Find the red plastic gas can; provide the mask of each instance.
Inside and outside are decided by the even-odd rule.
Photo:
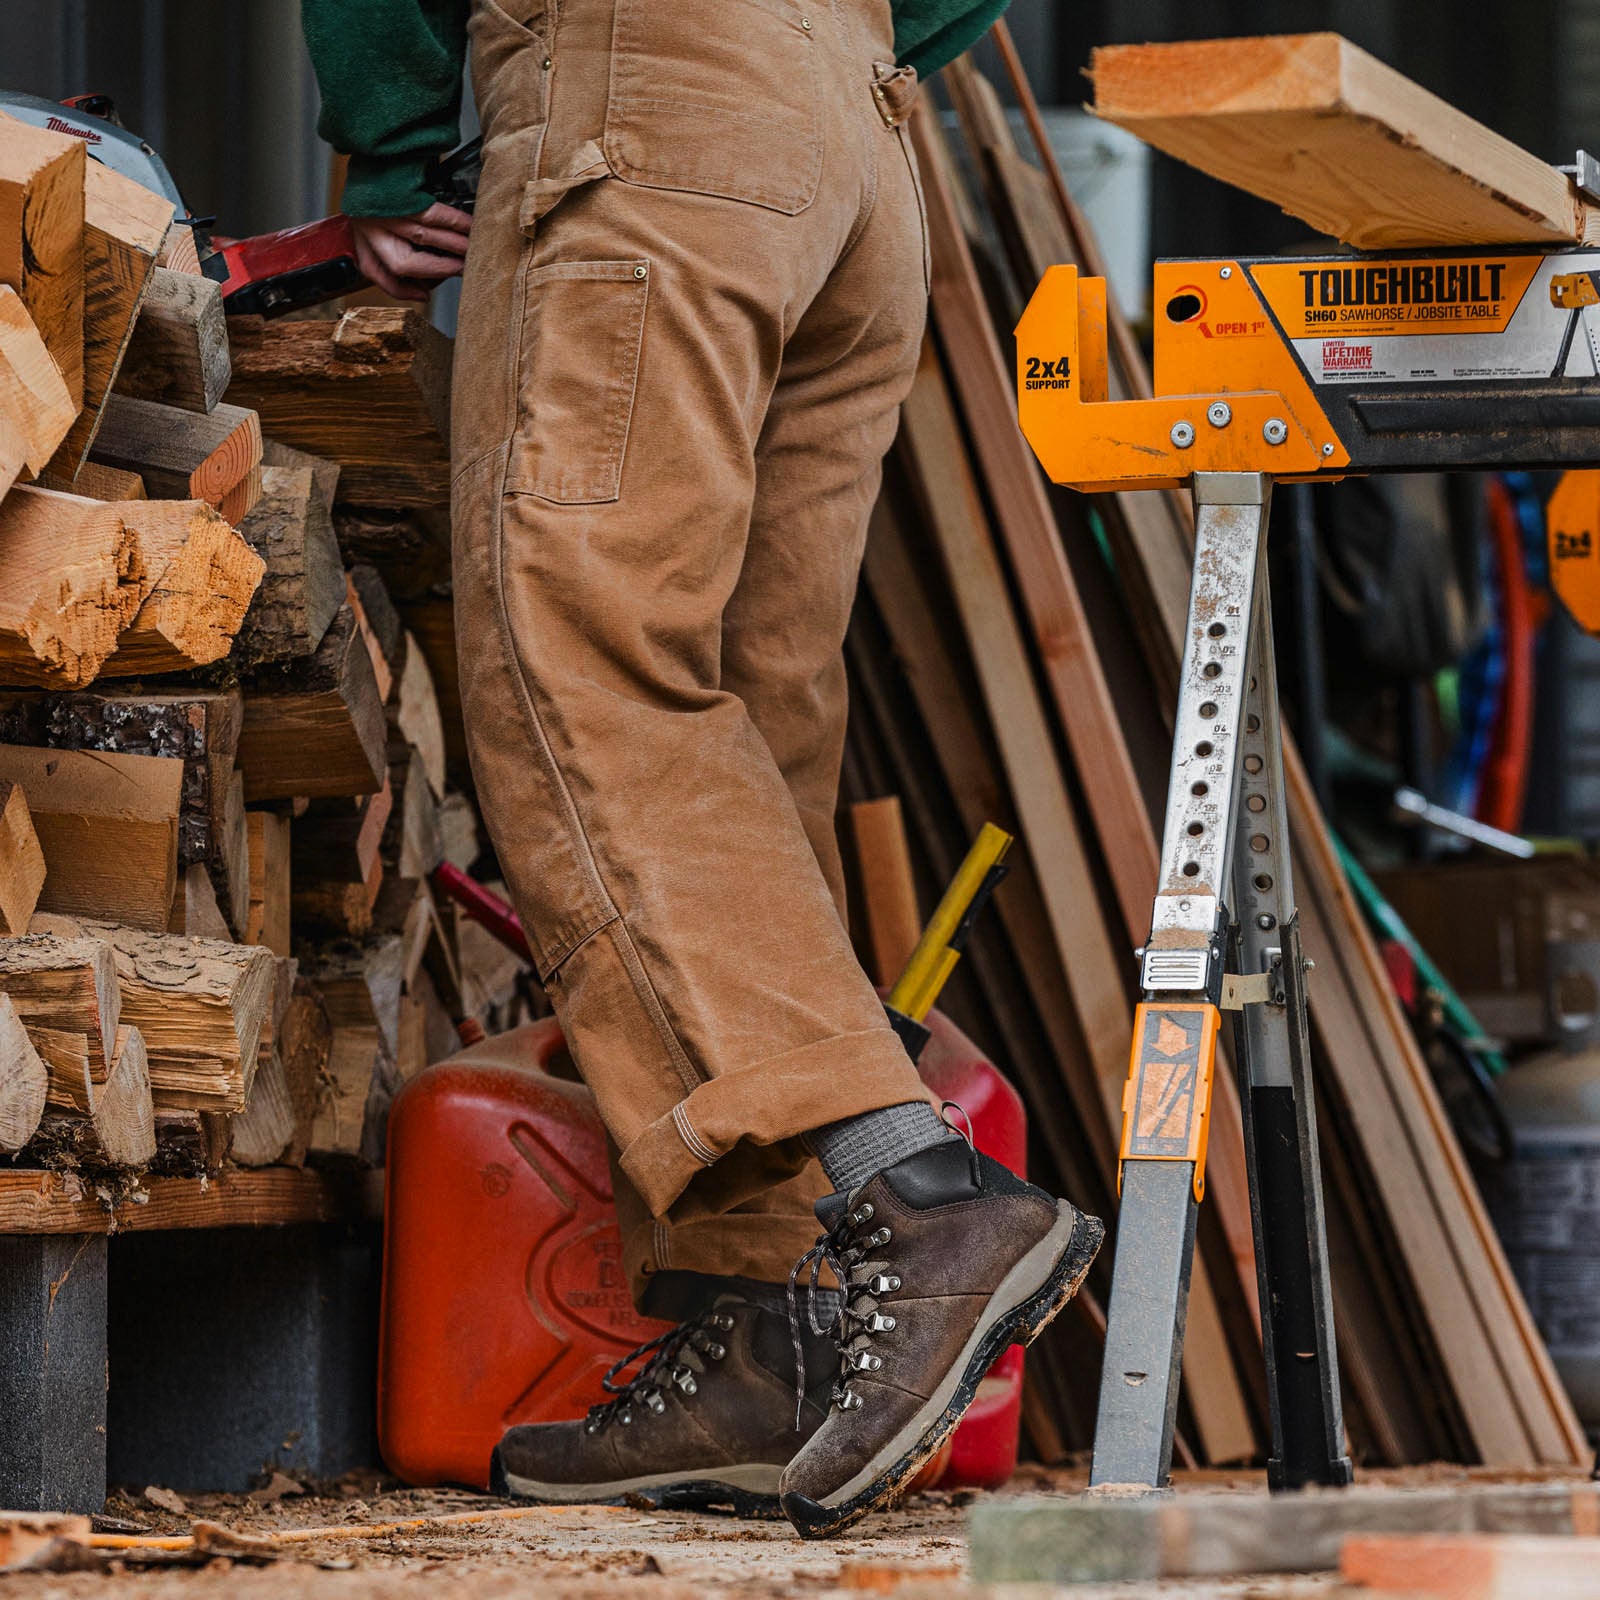
[[[485,1488],[490,1451],[508,1425],[576,1417],[602,1397],[601,1376],[618,1358],[665,1327],[635,1313],[623,1276],[604,1131],[587,1089],[545,1070],[564,1047],[557,1025],[549,1019],[482,1042],[418,1075],[395,1100],[389,1126],[378,1415],[382,1455],[392,1470],[412,1484],[456,1483]],[[933,1091],[967,1111],[977,1147],[1021,1173],[1025,1162],[1025,1113],[1015,1092],[954,1025],[934,1012],[920,1070]],[[958,1431],[918,1480],[921,1487],[996,1484],[1014,1471],[1020,1418],[1022,1352],[1013,1348],[995,1366]]]

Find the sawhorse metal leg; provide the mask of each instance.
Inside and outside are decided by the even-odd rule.
[[[1349,1482],[1335,1352],[1310,1070],[1304,978],[1290,873],[1266,561],[1270,479],[1257,474],[1196,474],[1196,553],[1157,895],[1143,966],[1122,1138],[1122,1199],[1091,1482],[1162,1486],[1168,1481],[1198,1202],[1202,1198],[1215,1042],[1223,1006],[1241,1013],[1236,1033],[1273,1434],[1270,1480],[1274,1488]]]

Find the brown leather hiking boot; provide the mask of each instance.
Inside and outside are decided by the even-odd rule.
[[[826,1420],[788,1465],[780,1482],[781,1507],[803,1537],[828,1537],[892,1501],[954,1430],[992,1362],[1012,1343],[1029,1344],[1079,1288],[1103,1238],[1105,1226],[954,1139],[908,1157],[845,1195],[827,1196],[815,1208],[827,1232],[801,1264],[828,1262],[845,1293],[831,1330],[841,1363]]]
[[[725,1294],[707,1311],[636,1350],[606,1376],[612,1399],[591,1409],[583,1420],[512,1427],[491,1456],[491,1491],[545,1503],[615,1503],[639,1497],[658,1507],[696,1509],[731,1508],[740,1516],[778,1516],[777,1488],[783,1466],[823,1420],[827,1390],[803,1402],[797,1431],[793,1346],[782,1315]],[[629,1382],[617,1383],[617,1376],[642,1358],[644,1364]]]

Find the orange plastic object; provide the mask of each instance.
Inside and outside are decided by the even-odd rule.
[[[601,1376],[621,1355],[665,1328],[635,1313],[622,1274],[604,1131],[587,1089],[545,1070],[564,1047],[558,1027],[548,1020],[488,1040],[420,1073],[395,1099],[389,1126],[378,1410],[380,1442],[386,1464],[409,1483],[487,1486],[489,1453],[506,1426],[575,1417],[602,1398]],[[934,1010],[926,1020],[932,1034],[919,1067],[932,1092],[963,1106],[978,1147],[1020,1173],[1025,1171],[1026,1117],[1018,1094],[955,1026]],[[959,1429],[918,1480],[922,1487],[991,1486],[1005,1481],[1015,1469],[1020,1423],[1023,1352],[1013,1348],[996,1364]]]

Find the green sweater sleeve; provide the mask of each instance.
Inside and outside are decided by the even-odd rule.
[[[974,44],[1005,11],[1010,0],[929,0],[894,0],[895,54],[900,63],[913,66],[923,80]]]
[[[398,216],[416,213],[432,202],[422,185],[427,160],[458,143],[462,80],[469,0],[301,0],[302,26],[322,96],[318,134],[351,159],[343,197],[343,211],[354,216]]]

